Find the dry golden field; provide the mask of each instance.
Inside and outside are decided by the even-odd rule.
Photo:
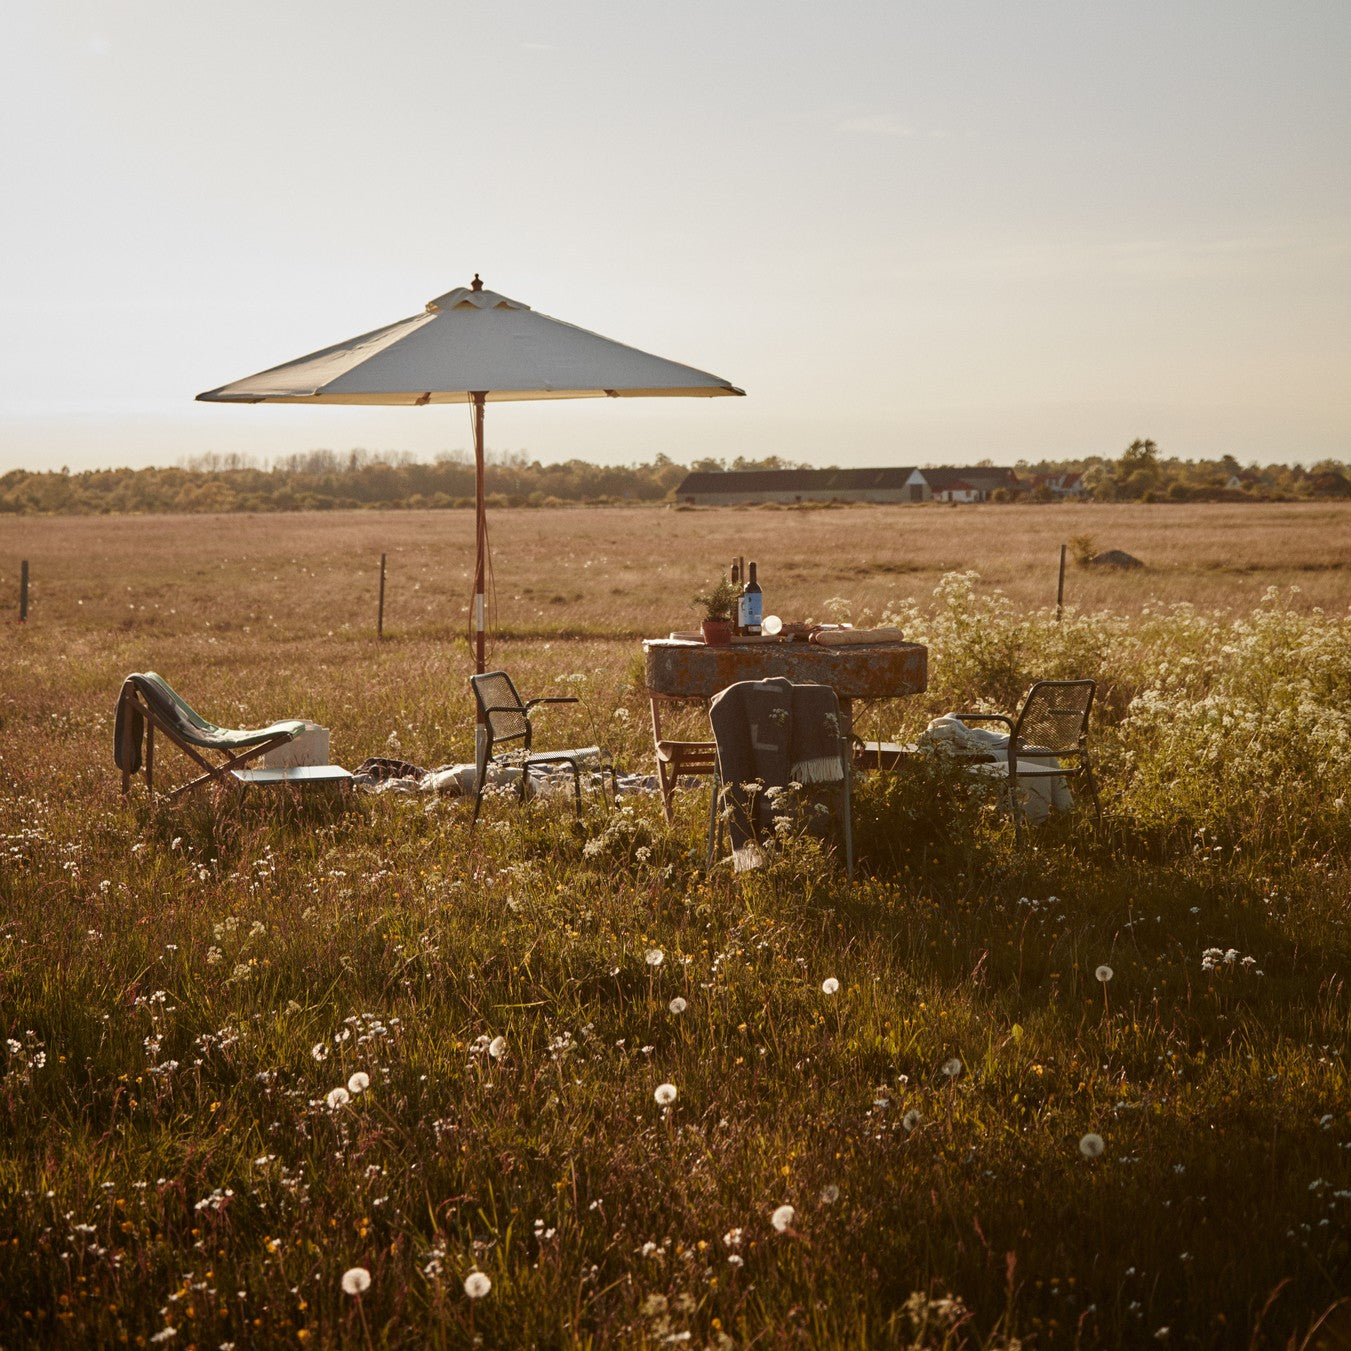
[[[1086,534],[1101,549],[1124,549],[1147,564],[1139,571],[1067,569],[1066,604],[1131,614],[1152,601],[1188,602],[1206,610],[1245,611],[1271,586],[1301,588],[1296,604],[1341,610],[1351,598],[1351,504],[1294,504],[1106,505],[680,509],[636,507],[493,510],[489,522],[501,634],[637,636],[691,626],[696,617],[687,600],[737,554],[758,559],[768,610],[789,619],[826,618],[834,600],[846,601],[855,621],[897,599],[925,597],[944,572],[975,569],[984,588],[1000,588],[1029,610],[1055,603],[1060,544]],[[180,633],[210,619],[214,626],[267,632],[274,624],[295,636],[374,626],[379,554],[388,554],[386,636],[458,631],[465,622],[473,559],[473,520],[467,511],[181,517],[22,518],[0,521],[0,598],[11,616],[16,612],[19,561],[31,560],[33,620],[129,629],[146,626]]]
[[[389,728],[401,728],[405,751],[426,765],[467,757],[472,726],[464,680],[472,667],[465,641],[473,563],[473,513],[454,511],[0,519],[0,602],[10,619],[17,614],[20,560],[30,560],[30,617],[6,696],[38,711],[51,687],[50,653],[60,652],[64,696],[86,696],[94,709],[109,705],[126,670],[159,669],[172,680],[192,671],[190,693],[213,718],[269,721],[283,704],[334,727],[334,756],[355,762],[378,751]],[[525,672],[532,690],[575,671],[605,672],[616,681],[636,668],[639,638],[698,626],[691,600],[737,554],[758,560],[768,611],[789,619],[875,619],[888,605],[912,599],[923,607],[943,573],[976,570],[981,593],[999,588],[1028,612],[1055,605],[1060,543],[1080,535],[1139,556],[1147,568],[1128,572],[1067,567],[1066,606],[1130,615],[1153,603],[1189,602],[1204,611],[1246,612],[1274,585],[1296,606],[1343,612],[1351,595],[1351,506],[1332,504],[1015,506],[670,509],[657,507],[499,509],[489,513],[496,609],[490,662]],[[380,553],[388,555],[384,643],[375,643]],[[444,691],[444,700],[404,707],[409,684]],[[635,697],[631,756],[647,758],[638,731],[646,712]],[[591,737],[592,730],[563,714],[559,734]]]

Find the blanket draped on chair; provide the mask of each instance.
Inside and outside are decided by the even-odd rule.
[[[841,753],[837,695],[828,685],[794,684],[782,676],[759,681],[739,682],[718,693],[710,702],[709,715],[718,749],[720,776],[729,808],[728,819],[735,868],[740,871],[763,862],[759,842],[772,833],[777,792],[792,783],[807,785],[840,782],[846,771]]]
[[[190,746],[230,754],[274,740],[291,740],[307,729],[305,720],[285,720],[263,728],[233,729],[219,727],[198,714],[155,672],[128,674],[120,690],[115,712],[114,745],[114,764],[127,775],[137,773],[142,766],[146,718],[136,696],[171,735]]]

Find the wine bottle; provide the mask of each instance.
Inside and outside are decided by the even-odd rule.
[[[730,577],[734,595],[731,618],[734,637],[742,632],[741,623],[741,596],[739,559],[733,559],[730,572]]]
[[[757,579],[757,564],[752,560],[748,565],[748,579],[743,594],[742,615],[743,631],[749,635],[760,635],[761,625],[763,614],[763,603],[762,590]]]

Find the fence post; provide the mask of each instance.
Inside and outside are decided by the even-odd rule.
[[[1056,621],[1060,623],[1063,608],[1064,586],[1067,547],[1063,542],[1060,548],[1059,571],[1056,611]]]
[[[28,610],[29,568],[28,560],[21,561],[20,586],[19,613],[19,622],[26,622]]]
[[[383,636],[383,618],[385,598],[386,564],[386,554],[382,553],[380,560],[379,600],[378,604],[377,637],[382,640]]]

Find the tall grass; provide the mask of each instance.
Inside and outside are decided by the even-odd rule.
[[[908,733],[950,707],[1010,707],[1036,677],[1094,675],[1106,825],[1081,812],[1049,822],[1019,851],[1010,825],[949,766],[859,778],[854,805],[861,874],[852,886],[818,840],[790,840],[771,867],[738,880],[702,869],[706,794],[681,793],[673,830],[649,793],[573,818],[568,798],[488,805],[475,833],[465,803],[419,796],[192,798],[170,811],[118,800],[109,751],[112,699],[124,670],[154,664],[210,716],[245,721],[296,712],[328,723],[341,759],[393,751],[426,764],[466,757],[473,738],[463,656],[413,635],[383,645],[301,607],[280,613],[233,563],[206,597],[213,626],[101,614],[10,631],[0,651],[0,1344],[262,1346],[1280,1346],[1305,1339],[1351,1279],[1351,1088],[1348,1084],[1348,619],[1280,592],[1236,613],[1165,603],[1132,613],[1028,608],[966,574],[890,599],[891,614],[931,647],[928,695],[855,712],[869,733]],[[583,699],[543,726],[553,739],[606,742],[626,768],[648,769],[651,749],[631,641],[545,639],[504,649],[522,689],[566,688]],[[354,1266],[371,1273],[366,1293],[346,1295],[340,1280]],[[164,576],[160,605],[182,611],[178,586]],[[463,1287],[473,1271],[492,1283],[476,1300]]]

